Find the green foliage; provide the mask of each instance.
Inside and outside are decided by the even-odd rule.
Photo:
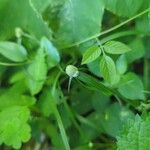
[[[89,47],[91,48],[87,49],[83,56],[82,63],[82,64],[86,64],[91,62],[98,58],[101,54],[101,49],[97,46],[92,46],[94,47]]]
[[[118,78],[120,77],[118,77],[116,69],[115,64],[112,58],[106,55],[104,55],[101,60],[100,63],[100,69],[103,76],[105,80],[109,82],[111,84],[116,84],[114,83],[118,82]]]
[[[0,28],[0,38],[1,40],[11,38],[13,35],[14,37],[15,28],[18,27],[19,27],[33,35],[37,37],[37,38],[41,38],[41,36],[44,36],[51,37],[51,31],[48,27],[44,22],[40,14],[35,11],[35,9],[33,9],[33,5],[31,5],[32,0],[21,1],[13,0],[12,1],[6,0],[1,0],[0,3],[0,12],[3,12],[1,13],[0,14],[0,23],[1,21]]]
[[[136,1],[138,0],[126,0],[122,1],[118,0],[105,0],[106,6],[107,9],[111,11],[117,15],[124,17],[130,17],[136,14],[139,9],[141,8],[142,4],[143,3],[145,3],[141,0]]]
[[[0,54],[9,59],[15,62],[22,62],[26,60],[27,60],[27,53],[26,49],[22,46],[12,42],[3,41],[5,42],[0,42]]]
[[[101,23],[104,11],[104,4],[103,0],[99,1],[100,0],[95,0],[94,4],[91,0],[82,0],[84,1],[76,0],[67,0],[61,10],[59,14],[60,21],[60,25],[56,35],[57,37],[58,44],[62,46],[67,46],[68,44],[72,44],[78,42],[87,38],[92,35],[100,32],[101,27]],[[88,30],[85,29],[88,28]]]
[[[105,44],[104,45],[104,49],[107,53],[112,54],[121,54],[131,51],[131,49],[129,47],[122,43],[117,41],[110,41]]]
[[[37,52],[34,59],[32,61],[30,65],[28,66],[27,71],[27,80],[28,84],[27,82],[29,88],[32,95],[36,94],[41,90],[44,83],[46,79],[47,71],[47,66],[45,60],[46,55],[44,50],[43,48],[39,48],[37,51]]]
[[[45,49],[46,57],[46,62],[48,66],[48,68],[51,68],[55,66],[60,62],[60,58],[59,54],[57,50],[47,38],[43,37],[41,40],[41,48]]]
[[[117,146],[118,144],[118,150],[127,150],[125,149],[132,150],[138,150],[136,149],[142,150],[146,150],[150,149],[149,138],[148,139],[150,132],[149,134],[150,130],[149,122],[150,124],[150,119],[149,115],[145,116],[146,117],[141,117],[138,115],[136,115],[134,120],[129,120],[127,124],[123,128],[121,136],[120,136],[116,139],[118,139]]]
[[[116,67],[119,74],[124,74],[127,70],[128,64],[127,63],[127,59],[125,55],[121,55],[117,60],[116,63]]]
[[[149,102],[150,94],[150,37],[149,22],[150,4],[149,0],[48,0],[10,0],[0,0],[0,149],[4,150],[9,149],[18,149],[25,150],[29,149],[54,150],[125,150],[149,150],[149,121],[150,119],[149,114],[150,106]]]
[[[144,100],[144,92],[143,94],[144,89],[143,84],[139,77],[136,75],[132,73],[127,73],[129,74],[125,74],[122,78],[120,82],[120,85],[118,86],[118,90],[125,98],[133,100],[139,99],[140,100]]]
[[[141,39],[136,39],[134,40],[129,44],[132,49],[133,50],[127,53],[126,54],[127,61],[130,63],[137,60],[141,58],[145,55],[145,50],[143,42]]]
[[[0,143],[4,143],[8,145],[12,145],[15,149],[17,149],[21,147],[21,142],[26,142],[30,139],[31,135],[30,132],[31,130],[28,124],[27,123],[28,118],[29,120],[30,113],[29,115],[29,111],[26,107],[22,106],[10,106],[12,107],[8,107],[5,109],[1,110],[0,115],[0,125],[1,123],[0,130]]]

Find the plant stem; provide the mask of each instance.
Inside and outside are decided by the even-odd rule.
[[[139,34],[135,31],[133,30],[129,30],[127,31],[122,31],[111,35],[106,37],[101,40],[101,44],[107,43],[106,42],[117,38],[131,35],[134,35]]]
[[[62,122],[61,117],[57,108],[56,106],[54,112],[54,113],[59,127],[63,142],[66,150],[70,150],[70,147],[68,142],[66,133]]]
[[[0,65],[3,66],[19,66],[27,64],[25,63],[10,63],[4,62],[0,62]]]
[[[113,31],[128,23],[137,18],[149,12],[150,10],[150,8],[148,8],[138,14],[132,17],[117,25],[111,28],[100,33],[98,33],[83,40],[72,44],[68,46],[64,47],[63,48],[63,49],[68,48],[79,45],[83,43],[87,42],[93,39],[98,38],[98,37]]]
[[[66,150],[70,150],[70,147],[68,142],[67,135],[65,131],[65,128],[64,128],[62,120],[58,110],[57,105],[54,97],[53,99],[53,103],[54,103],[53,107],[53,111],[58,124],[61,136]],[[54,84],[52,88],[52,92],[51,90],[52,93],[52,96],[55,97],[56,86],[59,78],[61,74],[61,72],[59,72],[55,79]]]

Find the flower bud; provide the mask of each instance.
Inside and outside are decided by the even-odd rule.
[[[72,65],[68,65],[66,68],[66,70],[65,70],[67,75],[71,78],[76,77],[80,74],[79,73],[78,68]]]

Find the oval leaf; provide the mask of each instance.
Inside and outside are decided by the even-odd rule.
[[[15,62],[22,62],[26,60],[27,60],[27,53],[26,49],[22,46],[18,44],[12,42],[4,41],[2,42],[0,42],[0,54],[1,54],[8,59],[9,59]]]
[[[83,55],[82,64],[87,64],[93,61],[99,57],[101,53],[101,49],[97,46],[92,46],[94,47],[91,47],[88,49],[87,50]]]
[[[104,55],[101,60],[100,63],[100,69],[103,77],[107,82],[111,84],[115,84],[117,82],[118,78],[118,76],[116,72],[116,69],[114,61],[108,56]]]
[[[120,84],[118,90],[122,96],[123,96],[128,99],[133,100],[144,100],[145,97],[143,92],[144,88],[143,84],[139,77],[135,74],[133,73],[129,73],[125,75],[124,75],[120,81]]]
[[[110,41],[105,44],[104,45],[105,52],[109,53],[110,54],[121,54],[125,53],[129,51],[131,51],[131,49],[126,45],[120,42],[116,41]]]

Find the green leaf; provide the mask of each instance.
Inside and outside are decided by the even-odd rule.
[[[41,14],[38,13],[38,12],[32,3],[32,1],[30,0],[21,1],[15,0],[12,1],[8,0],[1,0],[0,3],[0,30],[0,39],[2,39],[2,40],[10,38],[15,35],[15,29],[16,27],[20,27],[22,30],[27,32],[34,36],[36,36],[39,40],[42,36],[46,36],[50,38],[51,38],[51,31],[47,24],[43,21]]]
[[[119,91],[121,95],[128,99],[133,100],[144,100],[145,98],[143,91],[144,89],[143,84],[139,77],[135,74],[133,73],[129,73],[125,75],[124,75],[120,81],[120,85],[118,87],[118,91]]]
[[[88,64],[87,65],[90,72],[99,77],[101,77],[101,73],[100,73],[99,69],[96,68],[99,68],[100,56],[99,58],[92,62]]]
[[[45,52],[43,48],[39,48],[35,57],[33,61],[32,59],[32,63],[28,66],[27,71],[27,80],[28,86],[32,95],[35,95],[36,94],[41,90],[46,79],[47,73],[47,66],[45,60]]]
[[[131,49],[126,45],[120,42],[116,41],[111,41],[107,42],[105,45],[104,43],[104,48],[105,52],[112,54],[121,54],[131,51]]]
[[[16,92],[15,94],[15,92],[10,90],[7,90],[1,94],[0,97],[0,110],[2,110],[8,107],[19,105],[17,106],[32,106],[35,102],[36,101],[34,97],[27,96]]]
[[[116,67],[119,74],[123,74],[127,71],[128,63],[127,65],[127,60],[125,55],[121,55],[117,60],[116,63]]]
[[[45,88],[42,94],[39,99],[38,104],[38,106],[43,115],[47,117],[51,114],[52,114],[54,110],[53,111],[54,104],[55,106],[54,101],[55,101],[52,95],[50,88],[47,88],[46,90]]]
[[[41,40],[41,48],[43,48],[46,52],[46,56],[47,54],[46,59],[47,63],[49,68],[51,68],[57,65],[60,61],[60,57],[58,51],[49,40],[45,37],[44,36]]]
[[[117,138],[117,143],[118,149],[116,150],[149,150],[150,148],[149,140],[150,130],[150,118],[148,114],[148,116],[144,118],[145,117],[141,117],[138,115],[137,114],[134,120],[129,120],[127,124],[124,127],[122,131],[120,136],[118,137]]]
[[[14,107],[9,107],[5,109],[0,112],[0,144],[5,143],[7,145],[11,146],[15,149],[19,149],[21,147],[21,143],[23,142],[27,142],[30,138],[31,134],[30,133],[30,127],[27,123],[28,120],[30,116],[29,110],[26,107],[22,106],[12,106]]]
[[[117,82],[118,82],[118,78],[116,70],[116,67],[114,62],[113,59],[106,55],[104,55],[101,60],[100,63],[100,70],[104,79],[109,83],[113,85],[114,84]]]
[[[18,62],[22,62],[26,60],[27,60],[27,53],[26,49],[22,46],[18,44],[11,42],[5,41],[1,41],[0,44],[0,54],[1,54],[5,57],[13,61]]]
[[[43,0],[30,0],[35,8],[41,13],[43,13],[48,6],[50,5],[51,1],[52,0],[45,0],[43,4]]]
[[[128,62],[130,63],[134,62],[134,61],[139,59],[143,57],[144,57],[145,52],[145,48],[143,42],[140,38],[136,38],[138,39],[134,39],[129,45],[132,49],[133,50],[125,54]]]
[[[115,137],[119,135],[120,130],[123,126],[126,121],[130,118],[133,118],[134,116],[134,114],[129,110],[125,107],[120,106],[119,103],[115,102],[117,103],[110,104],[109,103],[105,109],[103,108],[100,110],[103,112],[99,113],[97,114],[99,114],[99,118],[97,119],[99,123],[107,134],[112,136]]]
[[[98,58],[101,54],[101,50],[98,46],[94,45],[96,46],[91,47],[85,51],[85,53],[83,55],[82,64],[87,64],[93,61]]]
[[[56,35],[57,39],[57,43],[61,46],[66,46],[80,41],[91,36],[100,32],[101,28],[101,24],[104,11],[104,5],[103,0],[95,0],[94,2],[90,0],[68,0],[64,5],[64,6],[60,11],[59,15],[60,21],[59,28]]]
[[[137,19],[136,24],[136,29],[140,32],[145,34],[150,33],[150,20],[148,16],[149,15],[145,15],[139,19]]]
[[[138,10],[141,8],[143,1],[144,0],[122,0],[124,1],[116,0],[105,0],[106,8],[107,9],[115,14],[119,16],[126,17],[130,17],[137,14]]]
[[[137,18],[135,23],[137,23],[135,25],[136,29],[142,33],[147,34],[149,34],[150,32],[150,15],[148,11],[148,14],[146,14],[142,16],[139,18]],[[150,1],[148,0],[144,0],[143,3],[142,9],[144,10],[145,9],[149,8],[150,4]]]

